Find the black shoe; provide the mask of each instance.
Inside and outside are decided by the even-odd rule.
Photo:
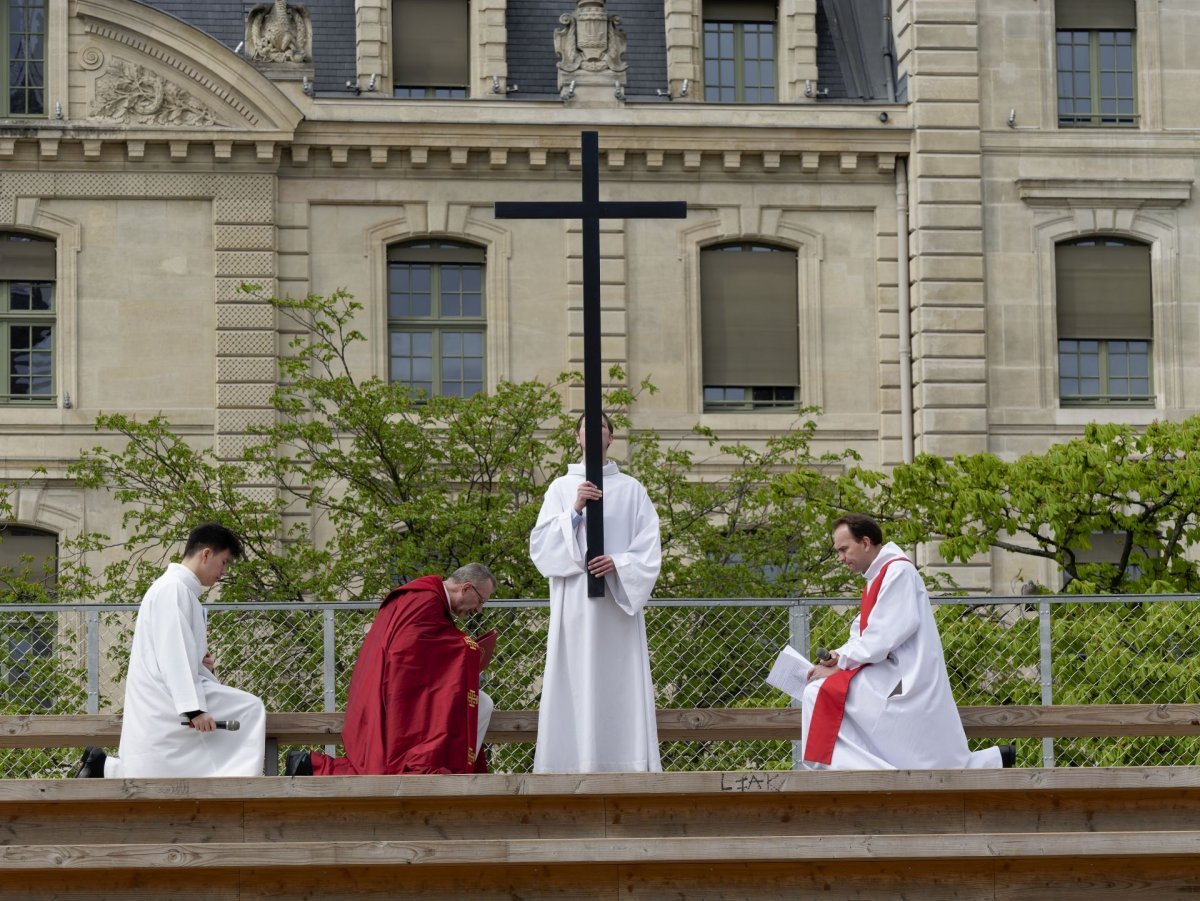
[[[285,766],[285,774],[289,776],[313,776],[310,752],[294,749],[287,752]]]
[[[104,767],[107,755],[102,749],[89,746],[84,749],[75,778],[104,778]]]
[[[1015,744],[1010,744],[1012,743],[999,746],[1000,754],[1003,768],[1010,768],[1014,767],[1016,760],[1016,751]]]

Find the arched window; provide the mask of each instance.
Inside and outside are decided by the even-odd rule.
[[[0,384],[0,404],[51,404],[56,402],[57,395],[55,371],[55,283],[56,255],[55,242],[29,235],[0,232],[0,350],[3,360],[3,380]]]
[[[1145,405],[1154,402],[1151,357],[1153,331],[1150,246],[1128,239],[1106,236],[1091,236],[1060,243],[1056,248],[1056,314],[1058,333],[1060,399],[1063,405],[1116,404]]]
[[[705,410],[793,409],[797,406],[799,381],[797,252],[793,250],[761,243],[737,242],[702,249],[700,256],[702,343],[704,402]]]
[[[427,394],[466,397],[483,391],[486,385],[485,354],[486,331],[484,286],[485,250],[477,246],[445,240],[423,240],[394,245],[388,248],[388,303],[389,379]]]
[[[8,523],[0,525],[0,599],[15,603],[44,601],[41,589],[53,593],[57,577],[58,539],[54,533],[35,528]],[[0,633],[3,643],[0,647],[0,672],[9,686],[36,686],[35,669],[37,661],[51,656],[55,631],[55,618],[49,614],[26,612],[7,615],[0,623]],[[51,699],[35,696],[22,699],[22,703],[49,706]],[[25,693],[30,688],[19,688],[20,692]]]

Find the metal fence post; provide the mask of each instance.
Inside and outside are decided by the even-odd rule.
[[[99,713],[99,671],[100,661],[99,638],[99,612],[95,610],[88,610],[86,614],[86,645],[87,667],[87,713],[92,714]]]
[[[323,625],[324,653],[323,665],[324,707],[325,712],[332,712],[336,710],[336,687],[335,678],[336,644],[334,610],[330,606],[322,609]],[[326,745],[325,754],[332,756],[336,754],[336,745]]]
[[[1039,667],[1041,687],[1041,704],[1048,706],[1053,704],[1052,647],[1051,618],[1051,606],[1049,601],[1044,600],[1039,603],[1039,638],[1040,654]],[[1042,737],[1042,767],[1051,768],[1055,766],[1054,755],[1054,743],[1052,737]]]
[[[805,657],[809,657],[810,632],[810,614],[807,598],[797,598],[788,605],[789,623],[789,642],[793,648]],[[792,740],[792,770],[803,769],[803,750],[801,741]],[[801,706],[802,700],[793,697],[790,701],[790,706],[794,707]]]

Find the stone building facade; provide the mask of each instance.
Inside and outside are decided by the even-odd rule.
[[[697,421],[729,437],[761,438],[790,428],[799,406],[819,406],[819,449],[856,448],[869,466],[889,467],[919,452],[1020,454],[1075,435],[1092,418],[1140,424],[1196,409],[1200,367],[1186,350],[1200,339],[1200,303],[1194,293],[1200,219],[1193,196],[1200,123],[1200,53],[1187,38],[1200,28],[1200,8],[1190,0],[581,0],[311,0],[307,3],[168,0],[0,0],[7,87],[0,115],[0,274],[5,382],[0,387],[0,477],[18,480],[46,467],[15,495],[19,527],[32,538],[120,528],[113,502],[69,485],[63,470],[80,448],[105,440],[91,429],[98,411],[164,416],[191,440],[236,458],[253,426],[269,421],[277,358],[289,336],[266,303],[237,289],[247,281],[280,296],[348,290],[363,304],[361,371],[463,393],[582,366],[582,276],[578,222],[496,220],[495,201],[577,198],[581,130],[599,131],[603,198],[687,201],[686,221],[605,221],[602,234],[603,358],[662,389],[639,404],[633,420],[683,440]],[[999,558],[957,574],[969,586],[1007,591],[1015,573]],[[415,270],[434,273],[432,308],[416,302]]]

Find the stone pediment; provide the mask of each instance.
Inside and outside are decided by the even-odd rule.
[[[292,101],[256,68],[213,38],[160,11],[126,0],[77,0],[73,5],[77,22],[70,32],[78,74],[72,80],[81,85],[82,94],[73,98],[72,117],[76,123],[87,122],[134,131],[190,129],[236,133],[252,132],[257,139],[269,136],[278,140],[290,136],[304,116]]]

